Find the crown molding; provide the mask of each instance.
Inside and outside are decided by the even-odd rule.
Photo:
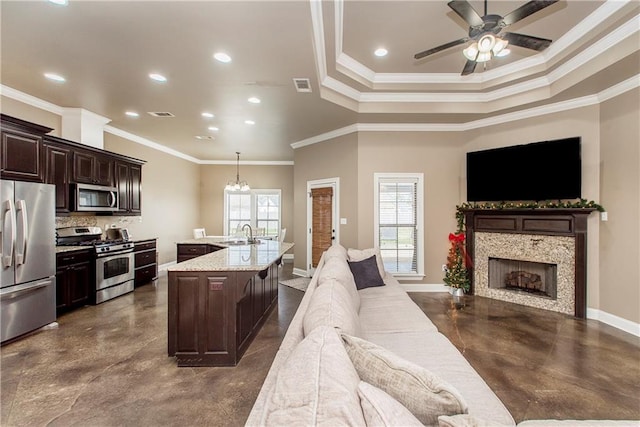
[[[344,127],[290,144],[293,150],[326,141],[355,132],[463,132],[507,123],[590,106],[602,103],[629,91],[640,87],[640,73],[596,94],[523,110],[463,123],[358,123]]]
[[[294,165],[294,161],[239,161],[239,165],[252,166],[290,166]],[[205,165],[231,165],[235,166],[238,162],[234,160],[202,160],[198,163]]]
[[[64,108],[25,93],[4,85],[0,85],[0,95],[16,100],[28,105],[62,116],[64,113]]]

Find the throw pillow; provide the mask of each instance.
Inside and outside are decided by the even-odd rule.
[[[374,255],[376,256],[376,263],[378,267],[379,273],[382,278],[384,278],[386,273],[385,272],[382,256],[379,248],[370,248],[361,250],[357,249],[349,248],[347,251],[349,261],[361,261]]]
[[[297,345],[279,370],[275,383],[269,393],[260,424],[276,426],[310,425],[327,426],[348,425],[361,426],[365,425],[357,390],[359,379],[335,329],[330,327],[318,327]]]
[[[319,326],[328,326],[338,328],[342,331],[352,335],[361,335],[360,322],[357,311],[354,308],[350,297],[347,290],[338,281],[332,280],[314,290],[303,318],[303,331],[305,336],[308,336],[313,330]]]
[[[356,288],[359,290],[371,287],[376,287],[385,285],[381,276],[380,275],[376,261],[376,256],[375,255],[360,261],[347,261],[350,269],[355,281]]]
[[[403,405],[422,423],[429,426],[438,426],[438,415],[451,415],[467,413],[468,408],[461,395],[454,387],[424,368],[400,357],[382,347],[368,341],[342,333],[342,339],[348,354],[361,380],[380,388]]]
[[[358,393],[364,416],[366,422],[366,426],[400,426],[407,427],[423,425],[411,412],[397,401],[382,390],[365,382],[361,381],[358,386]]]

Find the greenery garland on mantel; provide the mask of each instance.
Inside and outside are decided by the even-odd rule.
[[[469,279],[467,268],[470,263],[469,257],[466,253],[464,239],[465,241],[465,211],[472,210],[510,210],[543,209],[575,209],[596,210],[600,212],[605,212],[604,207],[592,201],[588,201],[584,198],[577,201],[512,202],[476,203],[466,203],[456,206],[456,210],[457,232],[449,234],[449,239],[451,246],[448,254],[444,280],[445,284],[453,288],[461,288],[468,292],[470,285],[470,277]]]
[[[456,206],[457,233],[464,232],[464,211],[473,209],[482,210],[482,209],[489,210],[527,209],[594,209],[600,212],[605,212],[604,207],[593,201],[588,201],[585,199],[580,199],[576,201],[551,201],[529,202],[511,202],[475,203],[470,203],[466,202]]]

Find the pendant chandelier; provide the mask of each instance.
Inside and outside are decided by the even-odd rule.
[[[241,191],[245,192],[250,190],[249,184],[245,181],[240,181],[239,174],[239,160],[240,152],[236,152],[237,158],[237,172],[235,181],[229,181],[225,187],[225,191]]]

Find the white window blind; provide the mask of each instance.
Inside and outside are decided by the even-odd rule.
[[[422,174],[375,174],[375,185],[376,189],[375,200],[375,238],[380,249],[384,264],[386,270],[397,276],[419,276],[423,274],[422,231]]]

